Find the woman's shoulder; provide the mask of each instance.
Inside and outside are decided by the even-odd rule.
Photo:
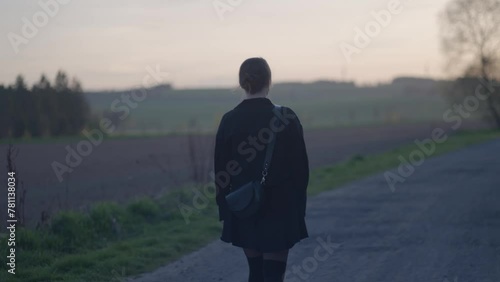
[[[236,109],[232,109],[228,111],[222,115],[221,122],[223,122],[225,120],[230,119],[233,114],[235,110]]]
[[[273,104],[275,107],[284,112],[289,112],[287,113],[292,114],[296,115],[295,111],[289,106],[285,105],[277,104]]]
[[[286,124],[291,123],[301,124],[299,118],[297,114],[291,107],[283,105],[279,105],[275,104],[276,107],[278,111],[279,119],[286,123]]]

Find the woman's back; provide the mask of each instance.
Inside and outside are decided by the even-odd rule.
[[[231,159],[236,161],[241,169],[241,172],[231,177],[231,184],[236,187],[260,176],[264,160],[265,152],[267,145],[271,140],[272,134],[276,135],[276,142],[269,172],[268,183],[272,184],[278,181],[283,181],[291,176],[293,165],[292,161],[297,159],[294,153],[299,153],[293,148],[298,144],[293,140],[301,137],[301,126],[295,113],[290,109],[286,107],[280,107],[280,111],[275,111],[273,103],[268,98],[258,98],[245,100],[225,115],[221,126],[219,140],[231,156]]]

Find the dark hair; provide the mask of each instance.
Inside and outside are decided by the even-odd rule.
[[[261,58],[249,58],[243,62],[240,68],[239,73],[239,84],[247,93],[251,94],[255,94],[259,92],[266,87],[269,87],[271,83],[271,71],[269,66],[265,59]]]

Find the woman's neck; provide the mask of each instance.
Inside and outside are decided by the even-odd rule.
[[[262,91],[254,94],[245,93],[245,95],[244,99],[249,99],[262,98],[266,98],[268,94],[268,90],[266,89]]]

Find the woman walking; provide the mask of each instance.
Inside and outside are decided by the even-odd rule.
[[[283,282],[289,249],[302,239],[309,237],[305,223],[306,193],[309,177],[308,158],[304,141],[302,125],[294,112],[289,107],[278,107],[267,98],[271,84],[271,69],[263,58],[249,58],[241,66],[239,72],[239,84],[246,93],[243,101],[222,117],[216,136],[214,162],[217,193],[216,201],[219,207],[219,219],[224,222],[221,240],[243,249],[249,265],[249,282]]]

